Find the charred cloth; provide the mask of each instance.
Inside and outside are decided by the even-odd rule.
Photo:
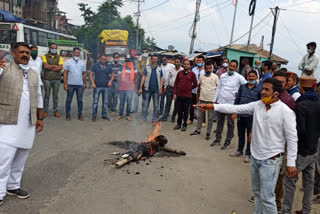
[[[132,141],[114,141],[110,142],[110,144],[124,149],[130,150],[123,155],[122,154],[122,159],[115,163],[116,167],[120,167],[131,161],[137,161],[143,158],[145,158],[150,157],[157,153],[169,153],[181,156],[183,156],[187,154],[183,151],[178,151],[164,146],[168,143],[167,137],[160,135],[148,142],[144,142],[140,143]]]

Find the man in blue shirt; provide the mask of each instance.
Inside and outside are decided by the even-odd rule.
[[[163,74],[161,69],[157,64],[158,60],[158,56],[152,56],[151,59],[151,65],[147,65],[144,70],[142,79],[140,85],[139,93],[140,95],[143,91],[145,94],[145,103],[143,111],[143,118],[141,122],[143,123],[147,118],[149,105],[152,97],[153,101],[153,117],[152,119],[153,123],[157,123],[158,113],[159,97],[162,93],[163,81]]]
[[[239,114],[238,117],[237,124],[239,141],[238,144],[238,149],[234,152],[229,155],[232,157],[238,157],[242,155],[243,155],[243,151],[245,144],[245,140],[247,134],[247,146],[246,148],[244,162],[249,164],[251,157],[249,138],[249,134],[252,132],[253,116],[251,115],[243,114]],[[250,70],[246,75],[248,82],[248,83],[241,85],[238,91],[234,104],[237,105],[246,104],[257,101],[261,99],[261,89],[258,85],[257,83],[257,79],[258,73],[254,70]]]
[[[272,78],[272,75],[270,71],[272,66],[272,62],[268,60],[264,61],[263,60],[261,67],[262,73],[263,73],[261,77],[259,85],[261,89],[264,81],[265,80],[269,78]]]
[[[72,99],[75,91],[77,96],[78,112],[78,119],[80,120],[84,120],[84,119],[82,115],[83,101],[82,103],[83,97],[83,91],[85,90],[86,86],[86,79],[85,66],[84,62],[80,59],[80,53],[82,51],[78,48],[76,46],[73,50],[73,56],[71,59],[67,60],[65,64],[64,65],[64,88],[67,92],[67,97],[65,106],[66,110],[66,120],[71,120],[70,112],[71,108]]]
[[[92,85],[93,91],[93,96],[92,117],[92,121],[94,122],[96,121],[98,105],[100,94],[102,94],[102,118],[106,120],[110,120],[109,119],[107,115],[108,95],[108,88],[112,86],[112,82],[114,78],[114,74],[111,74],[111,79],[109,78],[110,70],[107,66],[107,56],[105,55],[101,55],[98,62],[94,64],[90,73],[90,80]],[[93,78],[93,74],[95,74],[94,79]]]

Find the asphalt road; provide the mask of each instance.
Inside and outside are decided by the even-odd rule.
[[[31,196],[28,200],[23,200],[10,196],[6,197],[4,203],[0,208],[0,213],[11,214],[61,213],[72,214],[112,214],[141,213],[156,214],[160,213],[173,214],[224,214],[228,214],[235,210],[237,214],[247,214],[253,212],[253,204],[247,200],[251,195],[249,164],[243,163],[242,158],[232,158],[228,155],[236,149],[237,137],[232,142],[231,147],[224,151],[217,147],[212,148],[209,145],[213,139],[206,141],[203,135],[190,137],[189,134],[195,130],[195,124],[190,125],[186,132],[173,131],[174,124],[170,122],[163,123],[160,132],[169,139],[168,146],[172,148],[184,150],[188,155],[181,157],[154,157],[149,160],[131,164],[117,170],[111,163],[117,157],[109,154],[113,152],[122,152],[126,151],[110,145],[107,143],[114,140],[127,140],[142,141],[153,128],[150,122],[139,126],[140,114],[133,115],[133,121],[115,120],[117,113],[108,114],[112,121],[106,121],[99,119],[95,122],[91,122],[92,90],[86,90],[84,96],[84,113],[85,121],[77,121],[76,116],[76,104],[75,97],[72,107],[73,117],[71,121],[65,121],[64,114],[65,91],[60,90],[60,107],[63,117],[54,119],[52,111],[45,121],[45,127],[43,132],[37,135],[34,145],[25,168],[22,187],[30,192]],[[301,192],[297,191],[295,208],[300,208]],[[315,206],[313,213],[320,213],[320,208]]]

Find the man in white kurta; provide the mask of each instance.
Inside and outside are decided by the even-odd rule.
[[[6,194],[17,196],[19,198],[28,198],[29,194],[20,188],[20,184],[25,164],[30,150],[33,144],[37,127],[37,131],[42,131],[42,118],[39,118],[39,112],[37,112],[38,116],[38,121],[35,125],[31,125],[31,109],[30,86],[28,75],[34,71],[28,67],[27,62],[24,66],[26,59],[24,55],[30,55],[30,51],[24,46],[17,46],[15,51],[25,52],[22,54],[14,54],[15,61],[10,63],[15,63],[15,65],[8,63],[4,64],[0,61],[0,80],[5,74],[4,67],[8,67],[7,72],[11,72],[9,68],[21,69],[21,75],[23,75],[23,85],[16,84],[15,87],[22,87],[22,90],[18,115],[18,119],[16,124],[0,124],[0,205],[1,205]],[[43,105],[43,101],[41,92],[40,81],[36,81],[38,85],[37,102],[37,111],[42,111]]]
[[[28,66],[29,67],[38,73],[40,86],[41,86],[42,88],[43,84],[41,76],[42,69],[43,67],[42,60],[38,55],[38,50],[37,46],[33,45],[32,47],[31,45],[31,56],[29,61]]]

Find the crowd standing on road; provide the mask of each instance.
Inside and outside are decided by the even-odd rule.
[[[71,103],[75,92],[77,96],[77,116],[80,121],[86,120],[83,113],[83,94],[86,89],[92,87],[93,98],[92,107],[92,122],[97,122],[100,94],[102,98],[102,119],[110,121],[108,113],[120,111],[116,120],[126,119],[132,121],[131,115],[141,109],[140,123],[147,123],[150,104],[152,98],[152,123],[155,125],[162,121],[166,127],[168,119],[173,123],[177,123],[173,130],[187,131],[187,126],[197,120],[196,129],[190,135],[201,135],[201,127],[206,127],[205,141],[211,139],[213,125],[216,121],[215,139],[209,146],[214,147],[221,144],[224,123],[227,118],[227,135],[221,150],[227,149],[233,141],[235,120],[237,122],[238,138],[237,150],[231,153],[231,157],[244,156],[243,162],[250,163],[251,181],[253,196],[248,199],[255,203],[255,214],[274,214],[278,212],[285,214],[291,213],[299,173],[302,173],[302,188],[303,192],[302,209],[295,214],[311,214],[312,204],[320,204],[320,148],[319,143],[320,127],[317,123],[320,119],[320,84],[314,76],[320,58],[315,54],[316,42],[309,42],[307,46],[307,53],[302,59],[297,68],[303,72],[300,79],[296,73],[283,68],[279,70],[277,64],[269,60],[261,61],[256,59],[251,68],[249,58],[242,58],[240,67],[237,60],[222,59],[220,64],[209,62],[201,55],[192,60],[176,58],[172,64],[167,58],[149,54],[145,49],[135,62],[130,56],[126,56],[125,62],[120,64],[120,53],[113,53],[112,63],[108,63],[108,55],[99,55],[96,63],[90,56],[86,65],[80,57],[81,49],[74,47],[72,58],[64,62],[57,52],[57,44],[49,44],[49,52],[41,58],[38,55],[38,48],[24,43],[11,44],[11,55],[0,62],[0,206],[7,194],[24,199],[29,197],[29,193],[21,188],[21,179],[24,167],[36,133],[43,129],[43,119],[49,116],[49,101],[52,91],[54,117],[60,117],[58,98],[62,72],[63,70],[63,86],[67,94],[65,105],[65,119],[71,121]]]

